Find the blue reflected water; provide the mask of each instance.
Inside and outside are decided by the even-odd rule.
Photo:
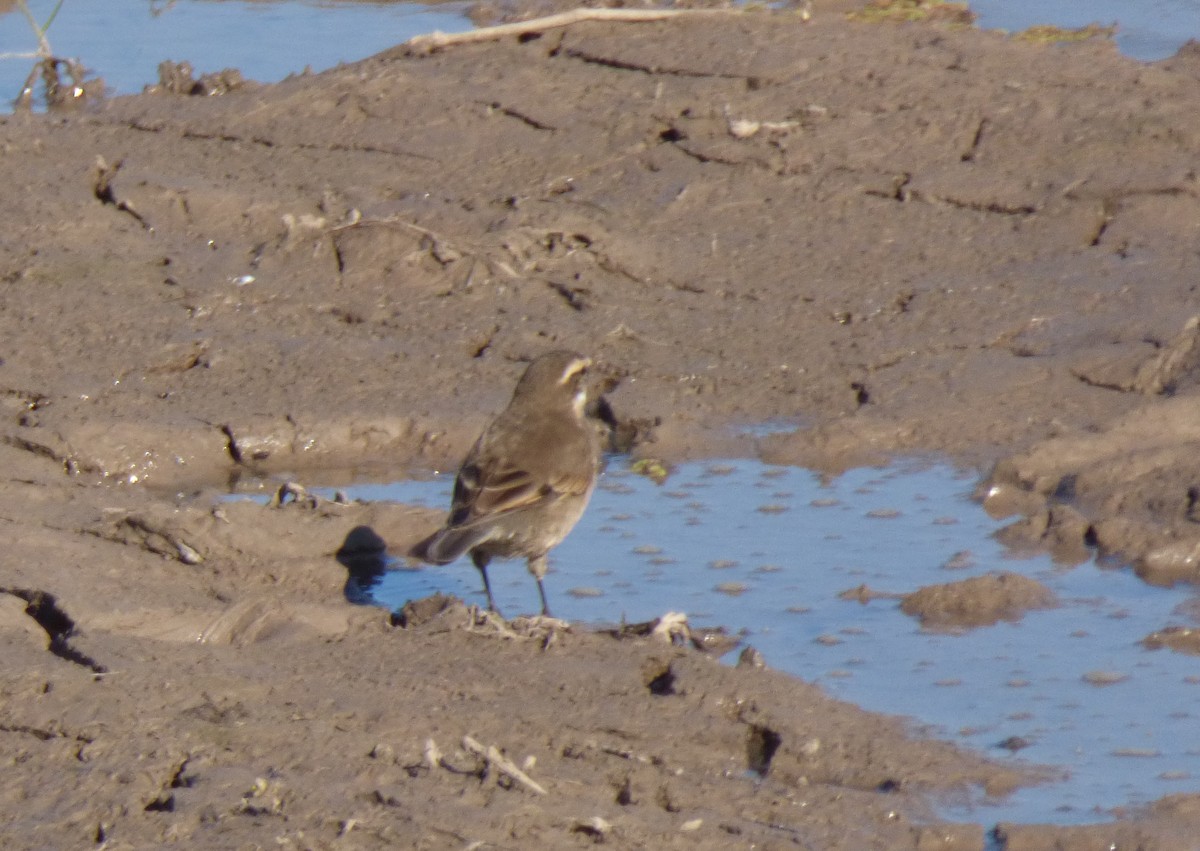
[[[464,16],[465,2],[428,6],[415,3],[387,3],[353,0],[181,0],[151,3],[146,0],[66,0],[46,35],[57,56],[77,58],[96,75],[102,77],[112,94],[132,94],[158,81],[157,66],[164,60],[191,62],[196,75],[236,67],[247,79],[271,83],[309,68],[316,73],[341,63],[360,60],[421,34],[437,30],[456,32],[472,28]],[[0,17],[0,54],[21,53],[36,49],[36,38],[23,16],[16,10]],[[6,111],[29,73],[33,60],[0,58],[0,110]],[[36,20],[44,22],[58,0],[27,0]]]
[[[1200,38],[1200,0],[1064,0],[971,0],[970,6],[978,15],[977,25],[982,28],[1018,31],[1036,24],[1052,24],[1068,28],[1079,28],[1094,23],[1104,26],[1117,24],[1115,40],[1119,49],[1127,55],[1146,61],[1159,60],[1172,55],[1190,39]]]

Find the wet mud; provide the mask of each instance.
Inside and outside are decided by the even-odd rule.
[[[713,11],[646,22],[585,21],[466,44],[403,46],[360,63],[266,87],[242,81],[197,98],[192,84],[51,114],[0,119],[5,210],[0,237],[0,524],[9,540],[0,577],[0,639],[7,654],[0,711],[5,847],[144,847],[178,841],[214,847],[561,847],[606,842],[618,847],[983,848],[991,824],[942,824],[930,810],[938,795],[991,794],[1038,781],[847,706],[766,668],[721,666],[692,646],[558,629],[526,636],[452,604],[419,625],[400,627],[382,610],[351,606],[353,575],[383,542],[400,552],[437,523],[435,511],[291,498],[274,507],[213,502],[213,493],[244,474],[293,473],[311,479],[453,465],[507,396],[524,360],[554,346],[584,350],[603,364],[605,396],[636,456],[661,461],[746,454],[832,472],[908,452],[938,452],[985,474],[984,507],[1014,517],[1013,543],[1128,560],[1148,582],[1195,582],[1200,536],[1198,320],[1200,50],[1147,66],[1120,56],[1105,38],[1057,46],[976,31],[956,19],[851,21],[845,4],[813,4],[811,14]],[[1007,848],[1178,847],[1200,821],[1195,796],[1177,796],[1103,826],[1000,826]],[[740,427],[783,422],[766,435]]]
[[[992,625],[1002,620],[1011,621],[1019,620],[1027,610],[1052,608],[1058,604],[1054,592],[1036,579],[1009,572],[999,572],[954,582],[926,586],[903,596],[900,607],[904,613],[918,619],[922,627],[934,629],[963,629]]]

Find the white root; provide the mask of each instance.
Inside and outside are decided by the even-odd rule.
[[[504,757],[495,746],[484,746],[469,736],[464,736],[462,742],[464,748],[474,754],[486,760],[489,765],[530,791],[540,795],[546,795],[547,791],[511,761]]]

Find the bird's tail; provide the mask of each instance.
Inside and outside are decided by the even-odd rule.
[[[413,546],[408,554],[429,564],[442,565],[452,562],[479,543],[486,535],[476,528],[450,527],[441,529]]]

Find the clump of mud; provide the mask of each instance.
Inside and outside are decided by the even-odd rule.
[[[900,604],[901,611],[918,619],[923,627],[944,630],[967,629],[991,625],[1003,620],[1014,621],[1020,620],[1026,611],[1051,608],[1059,605],[1054,592],[1036,579],[1005,571],[948,583],[927,586],[905,595]]]

